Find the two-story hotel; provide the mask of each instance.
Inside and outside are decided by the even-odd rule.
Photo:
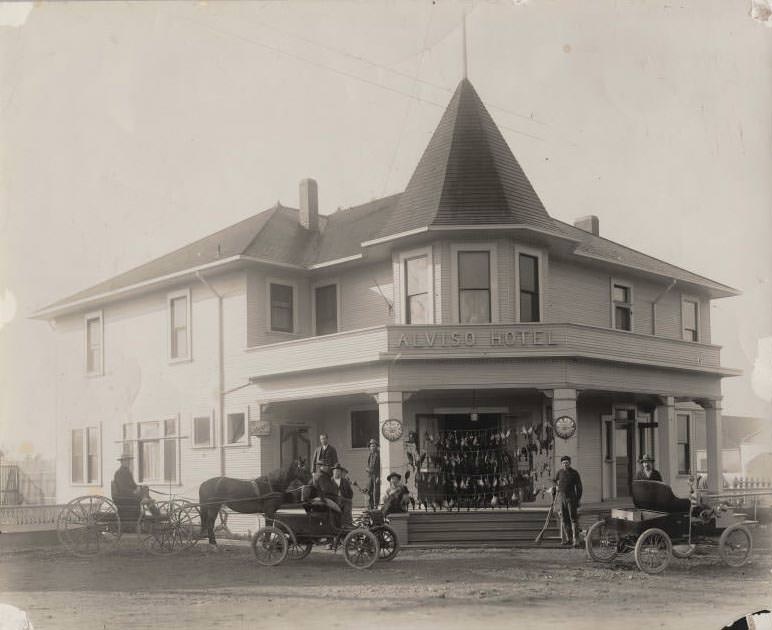
[[[737,294],[733,289],[601,237],[596,217],[586,217],[571,225],[551,218],[468,79],[459,85],[404,192],[325,216],[319,215],[315,180],[301,181],[299,210],[278,205],[171,253],[48,306],[34,316],[54,322],[57,339],[57,497],[60,502],[88,492],[108,494],[118,454],[131,453],[136,480],[196,498],[198,484],[216,474],[250,478],[279,467],[297,455],[310,456],[321,432],[326,432],[354,479],[364,485],[368,439],[380,439],[382,473],[406,470],[407,439],[449,431],[496,430],[518,436],[561,419],[561,432],[549,453],[549,469],[562,454],[570,454],[584,481],[585,502],[628,496],[639,455],[651,452],[665,480],[683,493],[689,475],[706,469],[711,489],[720,484],[721,378],[737,372],[720,367],[720,348],[710,343],[710,301]],[[697,443],[707,451],[707,462],[696,460]],[[381,430],[388,419],[390,439]]]

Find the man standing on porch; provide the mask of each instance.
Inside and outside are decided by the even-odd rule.
[[[315,449],[312,462],[314,479],[317,480],[319,472],[324,472],[329,475],[334,465],[338,463],[338,458],[337,453],[334,447],[328,443],[328,435],[325,433],[320,433],[319,437],[320,445]]]
[[[366,469],[368,476],[368,507],[372,510],[377,508],[380,495],[380,456],[378,450],[378,442],[374,439],[370,439],[368,444],[369,452]]]
[[[571,458],[565,455],[560,458],[561,467],[553,481],[556,488],[555,504],[559,511],[562,523],[561,532],[561,544],[565,546],[573,544],[574,548],[579,546],[578,509],[583,490],[579,473],[571,467]]]

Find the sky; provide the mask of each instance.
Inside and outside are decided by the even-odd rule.
[[[568,222],[589,213],[599,216],[601,235],[741,290],[743,295],[712,303],[713,343],[722,346],[722,365],[743,370],[743,376],[724,380],[724,414],[772,418],[772,86],[772,29],[752,15],[750,4],[717,0],[652,1],[394,2],[173,3],[78,3],[0,4],[0,446],[9,454],[53,454],[55,331],[45,322],[28,318],[41,307],[272,206],[277,201],[297,207],[299,179],[316,178],[323,214],[403,190],[462,75],[462,14],[467,13],[468,75],[551,215]]]

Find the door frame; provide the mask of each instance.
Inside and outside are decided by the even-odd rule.
[[[290,463],[284,461],[283,449],[284,437],[285,433],[297,433],[304,429],[308,438],[309,448],[308,460],[313,454],[313,443],[311,439],[311,427],[303,424],[281,424],[279,432],[279,451],[280,467],[282,470]],[[297,456],[297,443],[296,441],[293,447],[295,451],[295,456]],[[310,464],[307,460],[307,465],[311,465]]]

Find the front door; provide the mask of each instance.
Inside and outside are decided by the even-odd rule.
[[[311,446],[308,427],[288,426],[282,425],[280,430],[281,442],[281,468],[283,469],[293,461],[299,457],[304,458],[308,466],[310,466]]]
[[[615,442],[614,448],[615,456],[616,497],[629,497],[632,493],[632,484],[634,473],[635,464],[634,451],[634,421],[628,420],[617,420],[615,424],[614,436]]]

